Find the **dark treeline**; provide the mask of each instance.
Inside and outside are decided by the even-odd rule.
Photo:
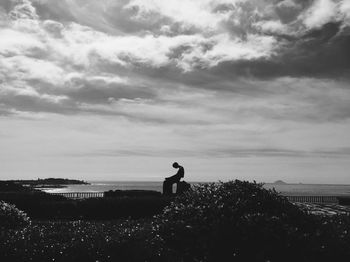
[[[56,178],[48,178],[42,179],[38,178],[37,180],[14,180],[2,181],[5,182],[12,182],[17,184],[34,186],[47,185],[63,185],[82,184],[90,184],[86,182],[81,180],[70,179]]]

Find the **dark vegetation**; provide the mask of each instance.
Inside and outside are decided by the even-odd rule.
[[[16,183],[12,181],[0,181],[0,193],[9,192],[27,192],[32,191],[31,189],[20,184]]]
[[[133,219],[151,217],[161,212],[163,208],[169,204],[172,198],[163,198],[160,192],[144,190],[137,190],[123,191],[119,190],[106,192],[105,198],[95,198],[78,200],[68,199],[62,196],[48,194],[38,190],[34,190],[12,182],[6,182],[5,190],[0,191],[0,199],[14,205],[25,212],[33,219],[47,220],[58,219],[74,220],[81,219],[90,220],[94,219],[103,220],[110,219],[133,218]],[[9,189],[17,189],[17,192]]]
[[[115,191],[110,190],[110,191],[105,192],[105,197],[160,197],[161,195],[161,193],[157,191],[149,190],[113,190]]]
[[[95,198],[79,200],[73,200],[58,196],[48,196],[45,194],[28,194],[23,198],[19,195],[13,198],[7,200],[3,198],[6,202],[17,205],[16,206],[20,209],[26,212],[31,218],[44,220],[51,219],[67,219],[71,220],[80,219],[86,219],[90,220],[95,219],[101,220],[127,218],[139,218],[150,217],[161,212],[164,207],[170,203],[170,198],[154,197],[147,196],[143,197],[130,197],[108,198]]]
[[[337,198],[340,205],[350,205],[350,197],[344,197],[341,196],[337,197]]]
[[[347,261],[350,256],[350,220],[348,216],[325,217],[310,215],[290,203],[275,192],[262,188],[260,184],[237,181],[227,183],[207,184],[197,186],[174,199],[162,212],[152,218],[99,221],[33,221],[31,225],[18,229],[5,229],[0,236],[0,261],[157,261],[281,261],[286,262],[293,261]]]
[[[29,225],[30,224],[30,220],[28,216],[22,211],[17,208],[13,205],[7,203],[3,201],[0,201],[0,230],[12,229],[21,228]]]
[[[0,181],[0,183],[5,183],[3,182],[11,183],[28,187],[35,188],[60,188],[64,187],[68,185],[81,185],[90,184],[86,182],[81,180],[68,179],[58,178],[50,178],[40,179],[40,178],[36,180],[16,180]]]

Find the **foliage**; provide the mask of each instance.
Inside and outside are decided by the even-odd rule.
[[[56,178],[48,178],[42,179],[38,178],[37,180],[11,180],[6,182],[12,182],[23,185],[39,186],[46,185],[62,185],[81,184],[90,184],[86,182],[81,180],[70,179]]]
[[[18,209],[13,205],[7,203],[3,201],[0,201],[0,228],[4,229],[13,228],[17,228],[24,227],[30,224],[30,220],[26,214],[22,211]]]
[[[43,192],[36,192],[32,193],[14,193],[0,194],[0,199],[7,200],[5,201],[14,204],[19,208],[27,213],[31,218],[44,220],[51,219],[69,219],[73,220],[82,219],[105,219],[136,218],[152,217],[154,215],[161,213],[164,207],[170,203],[171,199],[159,196],[145,195],[142,197],[130,196],[103,198],[97,198],[78,200],[71,200],[64,197],[47,194]]]
[[[28,187],[24,187],[23,185],[16,183],[12,181],[0,181],[0,192],[28,192],[31,190]]]
[[[0,236],[0,261],[63,261],[67,262],[80,261],[128,261],[132,262],[145,261],[159,262],[164,261],[272,261],[300,261],[304,262],[343,261],[350,256],[350,216],[325,217],[310,215],[302,211],[275,192],[263,189],[260,184],[238,181],[228,183],[206,184],[198,186],[175,199],[161,214],[151,219],[133,220],[87,221],[52,221],[42,222],[34,221],[32,225],[22,230],[5,230]]]
[[[112,190],[105,192],[105,197],[160,197],[161,195],[161,193],[157,191],[149,190]]]
[[[82,261],[86,262],[105,261],[142,261],[148,254],[140,252],[141,248],[141,242],[137,241],[140,228],[144,228],[146,221],[142,220],[138,221],[127,220],[121,221],[116,220],[114,221],[100,222],[78,221],[33,222],[32,226],[21,230],[10,230],[0,236],[0,261],[8,261],[15,262],[32,261],[39,262],[54,261],[71,262]],[[146,237],[142,236],[143,240]]]
[[[341,197],[337,197],[338,200],[340,205],[350,205],[350,197],[342,196]]]
[[[341,261],[342,257],[350,255],[349,249],[350,245],[349,238],[349,221],[348,217],[329,220],[330,218],[309,215],[301,210],[274,191],[264,189],[261,184],[237,181],[232,182],[201,185],[179,197],[153,222],[153,238],[151,242],[159,246],[161,251],[161,257],[166,261],[319,261]]]

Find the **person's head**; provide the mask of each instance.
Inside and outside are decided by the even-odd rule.
[[[178,168],[179,166],[180,165],[176,162],[174,162],[172,166],[175,168]]]

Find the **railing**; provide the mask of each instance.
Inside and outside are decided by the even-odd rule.
[[[308,195],[310,196],[303,195],[305,196],[293,195],[288,195],[290,196],[285,196],[289,201],[294,202],[314,203],[338,203],[338,201],[337,196],[316,196]]]
[[[285,195],[285,196],[289,201],[293,202],[314,203],[338,203],[338,201],[337,196],[324,196],[302,195]],[[71,192],[67,193],[49,193],[53,195],[63,196],[67,198],[74,199],[98,198],[100,198],[104,197],[104,192]]]
[[[64,193],[50,193],[50,194],[59,196],[63,196],[67,198],[74,199],[78,199],[95,198],[99,198],[104,197],[104,192],[68,192]]]

